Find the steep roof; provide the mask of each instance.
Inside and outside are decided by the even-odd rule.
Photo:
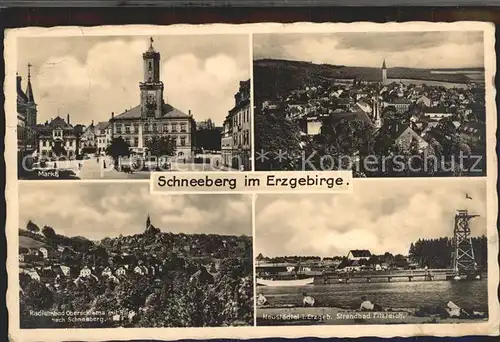
[[[162,109],[162,118],[189,118],[189,115],[174,107],[169,104],[163,104]],[[119,114],[114,117],[115,120],[126,119],[137,119],[141,118],[141,104],[123,112]]]
[[[101,121],[103,122],[98,122],[96,126],[95,126],[97,130],[102,130],[108,127],[110,123],[107,121]]]
[[[368,250],[350,250],[351,255],[354,257],[371,257],[371,252]]]
[[[33,91],[30,78],[29,76],[28,79],[26,91],[26,95],[29,102],[34,102],[34,98]]]
[[[58,116],[52,120],[48,125],[51,127],[53,127],[58,126],[64,129],[72,129],[73,127],[69,124],[62,118],[59,116]]]
[[[141,116],[141,107],[142,106],[138,105],[115,116],[114,119],[129,119],[140,118]]]
[[[363,122],[367,124],[372,125],[372,122],[368,115],[364,112],[360,110],[361,111],[350,112],[346,112],[334,113],[330,116],[334,124],[338,124],[344,121],[352,121],[357,120]]]
[[[166,118],[187,118],[191,117],[189,115],[174,107],[169,104],[164,104],[163,107],[163,117]]]

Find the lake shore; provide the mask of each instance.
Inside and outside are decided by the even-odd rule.
[[[487,318],[442,318],[436,315],[421,316],[415,316],[415,309],[392,309],[391,311],[373,312],[362,312],[340,308],[328,307],[261,307],[257,309],[257,325],[343,325],[374,324],[414,324],[437,323],[461,323],[487,321]]]

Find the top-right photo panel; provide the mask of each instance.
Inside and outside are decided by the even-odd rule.
[[[468,31],[369,32],[258,34],[253,35],[254,119],[255,171],[295,170],[300,171],[352,170],[354,177],[462,177],[486,176],[486,128],[484,46],[483,32]]]

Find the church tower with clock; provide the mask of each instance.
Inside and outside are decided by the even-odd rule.
[[[163,97],[164,84],[160,79],[160,53],[156,52],[153,46],[153,38],[150,38],[150,45],[148,50],[143,54],[144,76],[144,81],[140,83],[141,107],[141,117],[144,119],[153,118],[158,119],[162,117]]]

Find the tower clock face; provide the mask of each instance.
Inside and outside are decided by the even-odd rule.
[[[154,94],[151,93],[147,95],[147,104],[150,105],[154,105],[156,102],[156,98],[155,94]]]

